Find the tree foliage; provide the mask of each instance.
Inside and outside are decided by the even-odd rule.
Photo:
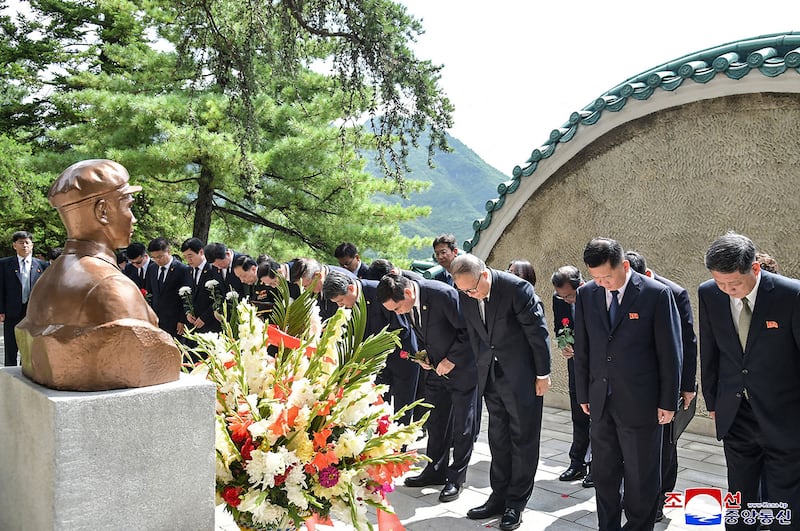
[[[191,234],[237,244],[268,245],[290,253],[327,255],[344,239],[389,255],[402,256],[408,246],[417,243],[400,235],[397,224],[426,213],[424,209],[382,205],[371,201],[375,192],[404,194],[421,186],[403,178],[404,151],[425,129],[430,135],[430,148],[447,149],[443,133],[450,124],[451,105],[438,88],[438,67],[415,58],[408,46],[422,28],[400,5],[387,0],[246,2],[241,0],[150,0],[136,3],[123,0],[30,0],[31,15],[2,20],[0,87],[0,129],[12,147],[26,151],[18,172],[31,182],[53,176],[74,161],[89,158],[113,158],[132,170],[132,180],[145,185],[136,202],[139,240],[163,234],[178,240]],[[364,172],[360,151],[374,147],[389,179],[377,179]],[[358,125],[365,116],[372,117],[373,128]]]

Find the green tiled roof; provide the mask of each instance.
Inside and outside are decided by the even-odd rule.
[[[707,84],[720,77],[738,80],[755,71],[768,78],[775,78],[791,70],[800,75],[800,31],[760,36],[729,43],[687,55],[663,64],[632,77],[603,94],[592,103],[580,110],[572,113],[566,123],[551,131],[544,143],[533,151],[524,166],[516,166],[513,170],[511,180],[501,183],[497,189],[499,196],[486,202],[486,216],[473,222],[474,236],[465,241],[462,248],[469,253],[478,243],[482,232],[488,228],[494,215],[504,206],[508,195],[517,191],[523,179],[532,175],[541,161],[552,156],[560,144],[572,141],[583,128],[596,124],[606,112],[619,112],[631,100],[646,100],[666,91],[676,91],[690,82],[697,84]]]

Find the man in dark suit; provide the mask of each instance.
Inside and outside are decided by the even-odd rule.
[[[431,485],[444,485],[439,497],[440,501],[447,502],[457,499],[460,494],[473,448],[477,394],[477,367],[461,312],[457,290],[443,283],[426,280],[413,281],[404,276],[385,275],[378,284],[376,296],[386,309],[408,319],[415,334],[419,347],[426,349],[430,364],[420,364],[423,369],[432,371],[430,377],[426,379],[424,396],[434,407],[426,423],[428,438],[426,454],[431,460],[420,475],[406,478],[405,486],[420,487]],[[450,447],[453,454],[450,463]]]
[[[624,529],[650,531],[654,526],[661,487],[660,456],[663,426],[671,422],[678,401],[681,365],[681,331],[678,313],[671,291],[661,283],[632,271],[619,243],[609,238],[594,238],[584,249],[584,261],[593,279],[577,289],[574,354],[577,399],[586,414],[591,414],[592,473],[597,495],[598,522],[600,531],[620,529],[622,505],[620,487],[624,478],[624,508],[627,520]]]
[[[5,366],[16,366],[18,349],[15,333],[15,327],[26,315],[29,297],[34,285],[47,266],[45,262],[32,256],[34,244],[32,234],[26,231],[17,231],[12,236],[12,245],[16,253],[12,256],[0,259],[0,320],[3,324],[4,334]]]
[[[346,269],[352,273],[358,278],[366,278],[368,267],[360,258],[357,247],[353,243],[347,242],[342,242],[334,251],[334,256],[341,267]]]
[[[639,253],[635,251],[628,251],[625,255],[634,271],[654,279],[670,288],[675,300],[681,323],[682,369],[680,388],[680,397],[684,409],[688,409],[696,394],[697,340],[694,330],[694,320],[689,296],[686,289],[669,279],[656,274],[647,266],[646,259]],[[661,462],[662,484],[656,521],[664,520],[663,507],[666,500],[666,494],[673,491],[676,485],[678,468],[677,453],[677,438],[673,438],[674,423],[670,423],[663,429]]]
[[[454,286],[454,281],[450,271],[452,261],[459,255],[459,250],[457,246],[456,239],[453,234],[441,234],[433,240],[433,257],[443,269],[443,271],[438,272],[433,279],[444,282],[451,286]]]
[[[223,282],[221,288],[223,295],[232,290],[236,292],[241,299],[247,296],[245,285],[233,272],[233,265],[237,259],[243,255],[227,248],[224,244],[218,242],[209,244],[204,247],[204,251],[206,259],[210,264],[216,268],[216,272]]]
[[[516,529],[521,524],[521,514],[532,493],[538,460],[544,394],[550,387],[550,361],[549,338],[541,302],[530,283],[510,273],[489,269],[477,256],[465,254],[453,259],[450,271],[459,290],[462,309],[469,333],[472,349],[477,355],[479,395],[483,397],[489,416],[489,444],[491,452],[490,481],[492,492],[486,503],[469,511],[467,515],[472,519],[482,519],[501,514],[500,530]]]
[[[701,374],[703,393],[708,410],[716,424],[717,437],[723,441],[728,473],[728,491],[741,493],[741,506],[759,501],[759,480],[764,476],[770,501],[788,503],[794,519],[792,528],[796,528],[800,507],[800,379],[800,282],[762,270],[755,258],[755,246],[747,237],[731,232],[712,243],[705,256],[705,264],[713,278],[698,288]],[[729,525],[727,529],[756,529],[758,524],[747,526],[740,520],[737,525]]]
[[[338,309],[338,305],[323,297],[322,294],[322,288],[327,274],[331,271],[337,271],[353,278],[357,278],[355,274],[348,270],[342,267],[330,265],[324,265],[312,258],[298,258],[293,262],[290,272],[290,282],[295,283],[299,283],[303,289],[313,289],[317,296],[317,302],[320,312],[320,317],[323,322],[333,316]]]
[[[559,481],[571,481],[582,478],[582,487],[589,488],[594,486],[591,473],[590,417],[586,415],[577,400],[575,384],[574,355],[574,349],[572,344],[565,344],[561,351],[567,362],[568,378],[573,439],[569,452],[570,464],[566,471],[559,476]],[[551,275],[551,282],[554,288],[552,300],[552,306],[554,317],[554,332],[558,336],[560,331],[567,329],[574,330],[575,322],[575,302],[578,288],[584,284],[582,276],[578,268],[572,265],[564,265]]]
[[[186,318],[183,301],[179,293],[180,288],[190,285],[190,278],[189,267],[179,261],[172,256],[169,243],[165,238],[161,237],[152,240],[148,245],[148,251],[155,266],[147,275],[145,289],[152,294],[151,305],[159,319],[159,327],[169,333],[176,338],[182,337]]]
[[[185,240],[181,246],[181,251],[189,267],[189,284],[192,288],[192,296],[193,312],[187,313],[185,316],[189,325],[194,328],[194,332],[221,332],[221,324],[214,315],[214,302],[210,290],[206,284],[213,280],[217,282],[216,290],[219,295],[224,297],[221,287],[223,283],[223,279],[205,259],[203,244],[199,238],[194,237]]]
[[[128,262],[122,272],[127,276],[141,289],[146,289],[146,280],[148,273],[157,268],[156,264],[152,262],[146,251],[144,244],[140,242],[132,242],[126,249],[126,254]]]
[[[382,370],[375,383],[388,385],[389,389],[384,398],[392,401],[395,413],[415,401],[420,366],[400,356],[401,351],[414,353],[419,350],[415,336],[406,316],[401,316],[387,310],[377,299],[377,281],[353,278],[337,271],[330,271],[326,276],[323,286],[322,296],[341,307],[351,308],[358,303],[359,297],[363,296],[367,311],[367,325],[364,333],[365,337],[376,334],[386,327],[390,330],[398,330],[401,346],[390,353],[386,360],[386,368],[391,368],[391,371]],[[400,420],[404,424],[410,424],[413,410],[408,410]]]

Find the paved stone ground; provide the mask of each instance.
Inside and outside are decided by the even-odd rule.
[[[571,441],[570,411],[545,406],[544,411],[539,465],[537,471],[534,492],[523,515],[520,531],[577,531],[597,529],[594,489],[583,489],[578,481],[568,483],[559,481],[558,477],[566,468],[569,463],[568,453]],[[486,432],[488,421],[484,410],[481,434],[475,447],[463,492],[458,500],[447,503],[439,503],[437,488],[407,488],[400,482],[389,498],[407,531],[439,531],[485,529],[497,529],[499,518],[473,522],[465,517],[468,510],[484,503],[490,493],[489,472],[490,458]],[[727,488],[726,470],[721,442],[707,436],[684,433],[679,441],[678,457],[679,469],[676,489],[681,491],[690,487],[710,487]],[[666,519],[655,526],[655,531],[693,529],[698,527],[685,525],[683,508],[675,508],[666,510]],[[217,507],[216,531],[239,531],[222,507]],[[336,523],[332,529],[351,530],[350,526]],[[425,438],[415,446],[424,453],[425,443]],[[317,526],[321,530],[331,530],[330,526]],[[703,529],[722,529],[722,527],[710,526]]]
[[[524,512],[520,531],[576,531],[597,529],[594,489],[583,489],[578,481],[568,483],[559,481],[558,476],[569,464],[568,452],[571,441],[570,411],[546,406],[544,410],[539,463],[533,495]],[[389,498],[407,531],[452,531],[499,527],[499,517],[483,521],[473,521],[465,518],[468,510],[484,503],[490,493],[488,474],[490,458],[486,432],[488,421],[484,410],[481,433],[475,447],[463,492],[458,500],[444,504],[438,501],[439,488],[407,488],[399,481],[395,491],[389,494]],[[676,490],[681,491],[690,487],[709,487],[726,488],[726,467],[721,443],[712,437],[684,432],[679,442],[678,454],[679,468]],[[667,509],[665,520],[656,524],[655,531],[693,529],[698,527],[685,525],[683,508]],[[221,505],[216,511],[215,531],[239,531]],[[352,530],[350,526],[337,522],[332,526],[317,526],[321,530]],[[414,446],[424,453],[426,440],[422,439]],[[709,526],[704,528],[710,531],[723,528]],[[4,341],[0,332],[0,350]]]

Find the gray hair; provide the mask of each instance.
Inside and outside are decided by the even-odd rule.
[[[460,254],[455,257],[450,267],[450,272],[452,276],[467,274],[477,279],[486,268],[486,265],[481,259],[474,255],[470,254]]]
[[[354,279],[351,277],[339,271],[331,270],[326,276],[322,288],[322,295],[324,299],[330,300],[337,297],[346,295],[348,287],[354,283]]]

